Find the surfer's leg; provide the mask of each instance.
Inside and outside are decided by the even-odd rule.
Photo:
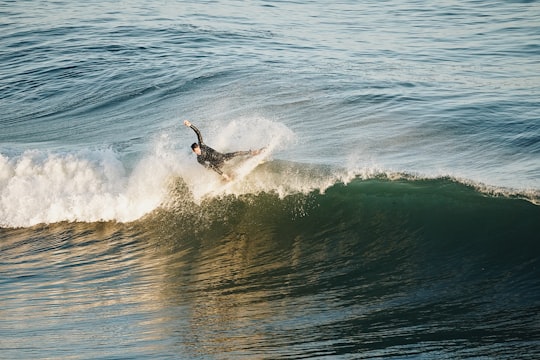
[[[252,152],[248,151],[236,151],[238,152],[225,153],[224,156],[226,160],[229,160],[237,156],[243,156],[248,155]]]

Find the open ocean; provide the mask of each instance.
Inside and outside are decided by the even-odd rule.
[[[262,0],[186,1],[74,1],[0,1],[0,359],[540,359],[540,1],[397,1],[266,1]],[[253,169],[238,165],[235,182],[224,185],[215,173],[200,166],[189,148],[196,135],[182,124],[186,118],[198,127],[209,145],[222,152],[268,147],[267,160]]]

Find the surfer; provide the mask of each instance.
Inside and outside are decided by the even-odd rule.
[[[230,176],[224,173],[221,169],[225,162],[237,156],[246,156],[248,155],[253,156],[259,154],[263,149],[252,151],[253,150],[245,151],[240,151],[228,153],[221,153],[204,144],[202,136],[199,130],[187,120],[185,120],[184,125],[192,129],[196,134],[198,138],[198,143],[193,143],[191,146],[192,151],[197,155],[197,161],[202,165],[213,170],[223,177],[224,179],[228,181],[232,180]]]

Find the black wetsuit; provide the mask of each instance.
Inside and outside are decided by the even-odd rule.
[[[201,150],[201,155],[197,155],[197,161],[202,165],[215,171],[219,174],[222,175],[221,167],[223,166],[224,162],[236,156],[248,155],[252,152],[248,151],[240,151],[228,153],[221,153],[204,144],[200,131],[193,125],[189,127],[197,134],[199,147]]]

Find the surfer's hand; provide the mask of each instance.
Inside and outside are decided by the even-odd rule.
[[[265,148],[261,148],[261,149],[254,150],[250,150],[250,155],[253,156],[260,154]]]
[[[225,181],[231,181],[232,179],[230,176],[224,173],[223,172],[222,176]]]
[[[187,127],[191,127],[191,125],[190,121],[186,120],[184,120],[184,125]]]

